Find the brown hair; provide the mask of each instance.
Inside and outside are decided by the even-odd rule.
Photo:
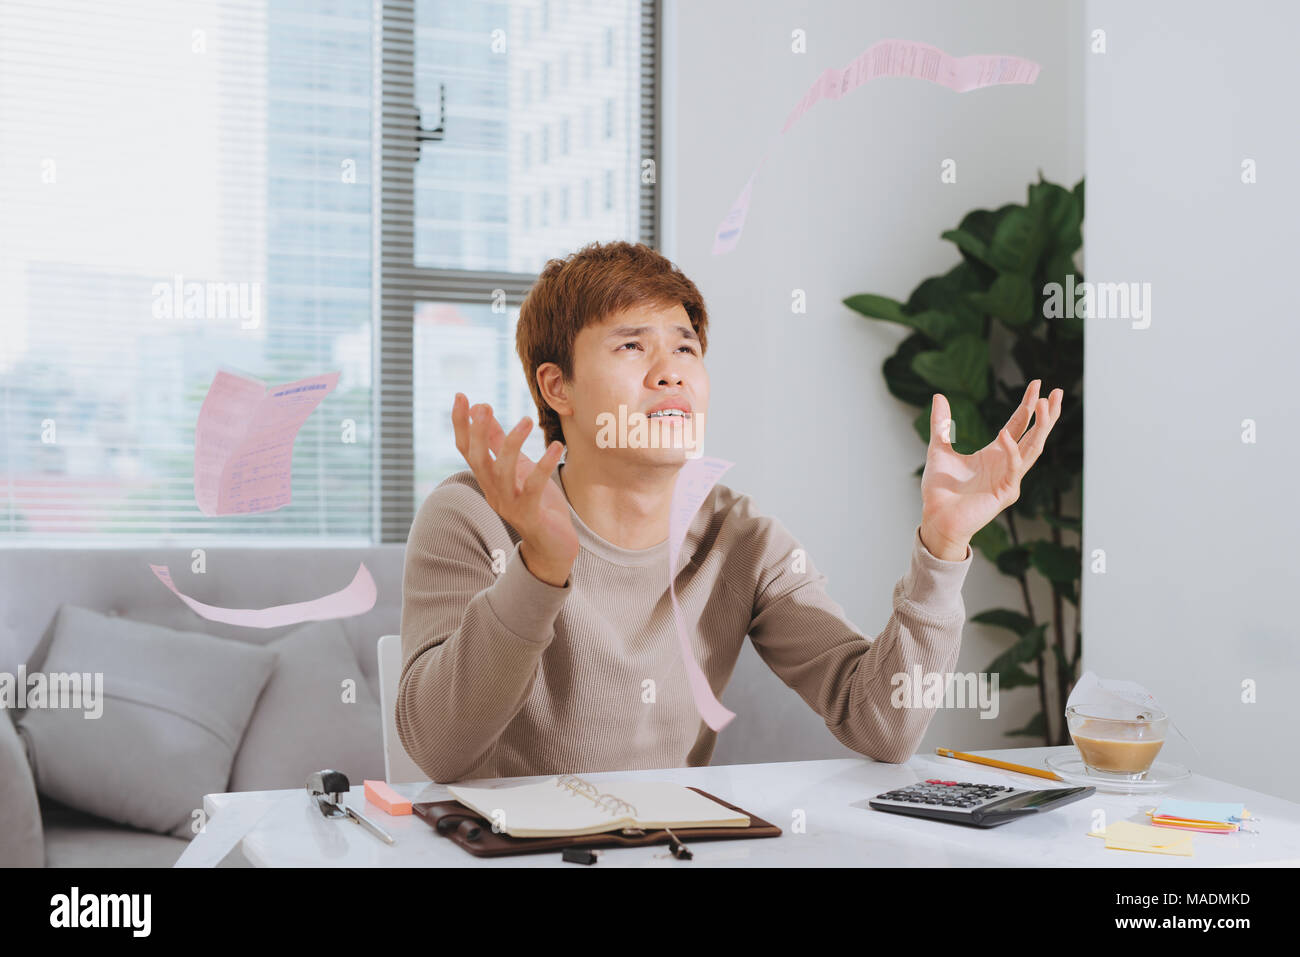
[[[699,339],[701,357],[707,349],[707,308],[697,286],[664,256],[644,244],[615,241],[607,243],[594,242],[562,259],[549,259],[521,306],[516,332],[516,348],[524,367],[546,443],[564,440],[559,416],[544,400],[537,384],[537,369],[546,362],[555,362],[567,382],[573,379],[573,345],[578,334],[587,326],[600,323],[613,314],[637,306],[682,304]]]

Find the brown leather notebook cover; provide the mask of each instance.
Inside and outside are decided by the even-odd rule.
[[[482,857],[552,851],[574,846],[593,847],[629,847],[669,843],[668,833],[662,829],[648,831],[642,835],[630,835],[615,831],[573,836],[518,838],[503,832],[494,833],[490,822],[478,813],[454,800],[412,804],[412,811],[432,826],[438,834],[448,837],[471,854]],[[779,837],[782,833],[780,828],[733,804],[697,788],[690,789],[730,809],[746,815],[752,820],[749,827],[720,827],[674,828],[673,833],[687,846],[694,840]]]

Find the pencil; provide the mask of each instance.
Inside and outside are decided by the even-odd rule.
[[[993,767],[1019,772],[1058,781],[1064,780],[1051,771],[1024,766],[1001,761],[994,759],[944,748],[936,748],[936,754]]]

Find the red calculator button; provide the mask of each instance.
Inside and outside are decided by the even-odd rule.
[[[927,784],[939,784],[944,783],[937,779],[928,779],[924,782]]]

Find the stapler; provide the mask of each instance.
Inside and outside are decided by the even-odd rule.
[[[350,791],[350,781],[344,773],[327,769],[311,773],[308,777],[306,785],[307,791],[325,818],[348,818],[369,831],[377,837],[391,845],[395,843],[395,839],[382,829],[343,803],[343,796]]]

